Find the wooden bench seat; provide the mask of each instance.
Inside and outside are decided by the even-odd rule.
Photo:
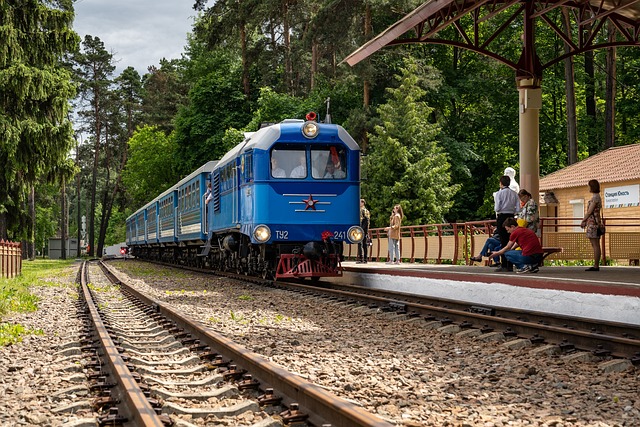
[[[557,253],[562,252],[563,249],[560,247],[543,247],[543,255],[542,259],[539,264],[539,265],[543,265],[545,258],[554,253]]]

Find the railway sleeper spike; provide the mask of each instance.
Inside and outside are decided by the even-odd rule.
[[[90,385],[90,391],[94,392],[98,391],[109,390],[116,386],[117,385],[116,383],[106,382],[97,382],[95,383]]]
[[[559,342],[559,347],[562,352],[569,353],[575,351],[575,345],[569,342],[565,339],[564,338],[560,344]]]
[[[640,366],[640,351],[630,358],[631,363],[635,366]]]
[[[597,348],[592,351],[592,354],[597,357],[604,358],[610,357],[612,352],[610,350],[606,349],[601,345],[598,345]]]
[[[280,413],[280,416],[283,420],[285,424],[289,424],[299,422],[304,422],[308,419],[309,415],[300,411],[298,403],[291,403],[288,409]]]
[[[222,373],[224,381],[232,380],[236,380],[242,378],[243,375],[247,373],[248,372],[244,369],[240,369],[235,365],[229,365],[229,369],[223,373]]]
[[[98,418],[98,426],[119,426],[123,425],[128,422],[128,418],[120,415],[114,415],[111,414]]]
[[[247,390],[257,390],[259,387],[260,383],[258,380],[254,379],[253,378],[251,374],[244,374],[241,381],[237,382],[236,385],[238,389],[242,391]]]
[[[503,333],[504,336],[507,337],[517,337],[518,335],[518,333],[517,332],[512,330],[512,329],[508,327]]]
[[[489,326],[485,324],[481,329],[481,333],[486,334],[494,331],[494,328],[490,327]]]
[[[464,329],[468,329],[473,327],[473,325],[472,323],[467,321],[464,321],[459,324],[460,329],[461,328]]]
[[[261,407],[270,406],[276,406],[280,405],[282,401],[281,397],[275,395],[273,388],[268,388],[265,390],[265,394],[258,396],[258,402]]]
[[[96,380],[99,378],[106,378],[110,375],[108,372],[100,371],[88,371],[86,375],[87,379],[90,380]]]
[[[120,400],[116,399],[111,396],[101,396],[103,397],[98,397],[91,401],[91,407],[96,411],[101,411],[105,408],[110,408],[119,404]]]
[[[205,360],[215,360],[220,354],[213,352],[208,352],[199,355],[200,359]]]
[[[198,342],[188,347],[189,350],[193,352],[206,352],[210,351],[210,347],[205,344],[201,343],[198,340]]]
[[[448,325],[454,322],[453,321],[453,320],[449,318],[444,318],[440,319],[436,319],[439,320],[442,324],[443,325]]]
[[[535,334],[530,338],[530,342],[533,344],[541,344],[545,342],[545,338],[537,334]]]
[[[172,426],[175,424],[173,420],[166,414],[162,414],[162,408],[153,408],[157,413],[159,409],[160,413],[156,414],[158,415],[160,420],[164,426]]]
[[[206,365],[212,369],[216,369],[227,366],[231,363],[230,359],[229,361],[225,361],[222,357],[223,356],[218,356],[215,359]]]

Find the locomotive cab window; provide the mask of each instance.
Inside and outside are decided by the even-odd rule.
[[[285,178],[302,179],[307,177],[307,157],[305,149],[289,149],[283,146],[284,147],[278,147],[271,150],[271,163],[270,172],[272,178]]]
[[[313,147],[311,150],[312,174],[313,178],[318,179],[345,179],[347,175],[346,151],[343,146],[329,145],[331,146],[319,147]]]

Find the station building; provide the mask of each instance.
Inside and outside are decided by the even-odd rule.
[[[545,221],[547,225],[543,227],[543,245],[565,247],[565,256],[570,260],[575,254],[569,254],[574,251],[582,252],[586,239],[579,238],[578,234],[583,235],[584,231],[579,227],[592,195],[589,191],[588,180],[595,179],[599,180],[603,207],[603,216],[607,229],[603,243],[607,257],[620,260],[627,259],[635,263],[640,257],[640,143],[611,148],[541,178],[539,182],[540,196],[540,216],[558,219]]]

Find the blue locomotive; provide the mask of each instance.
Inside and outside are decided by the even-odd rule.
[[[315,113],[309,113],[306,121],[291,119],[261,128],[256,132],[245,134],[245,139],[217,161],[210,161],[134,213],[126,220],[127,242],[133,256],[142,258],[268,277],[316,278],[342,275],[340,263],[343,245],[358,243],[365,237],[359,225],[360,169],[360,151],[358,145],[340,125],[315,122]]]

